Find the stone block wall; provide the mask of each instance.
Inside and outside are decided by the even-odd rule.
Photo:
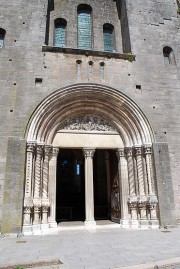
[[[169,148],[170,162],[166,169],[161,170],[156,176],[168,173],[170,182],[172,177],[172,186],[169,187],[171,199],[166,200],[172,210],[175,200],[175,212],[176,220],[180,219],[180,184],[179,177],[180,143],[180,82],[179,71],[180,49],[179,45],[180,33],[180,15],[178,15],[176,2],[171,0],[140,0],[136,1],[130,0],[123,1],[126,5],[132,53],[136,55],[136,61],[132,62],[108,56],[103,57],[96,54],[92,56],[58,52],[42,52],[42,48],[47,42],[47,35],[49,31],[48,45],[53,45],[53,27],[55,18],[62,17],[68,21],[68,47],[77,48],[77,19],[76,14],[77,6],[81,3],[91,4],[93,11],[94,50],[103,50],[103,44],[102,35],[99,34],[102,29],[102,25],[106,22],[114,24],[117,34],[117,52],[123,53],[121,35],[123,23],[119,21],[115,2],[111,0],[96,0],[53,1],[54,7],[50,13],[49,28],[47,21],[48,1],[42,0],[34,1],[18,0],[14,2],[8,0],[1,3],[0,16],[0,28],[4,28],[6,32],[4,47],[0,51],[0,138],[1,149],[0,154],[0,227],[8,202],[7,195],[9,191],[12,195],[13,189],[9,183],[18,175],[14,169],[14,164],[10,165],[7,157],[9,137],[17,137],[21,139],[26,139],[26,130],[28,122],[33,112],[43,99],[55,91],[65,86],[77,83],[93,83],[107,85],[120,91],[133,100],[143,111],[150,123],[155,134],[155,140],[158,144],[167,143]],[[162,52],[164,46],[169,46],[173,49],[177,65],[165,65]],[[23,162],[19,158],[18,161],[21,168],[18,173],[20,190],[23,190],[24,171],[21,166]],[[93,69],[92,78],[89,78],[88,67],[89,61],[93,61]],[[77,60],[81,60],[81,77],[77,77]],[[104,80],[100,75],[100,62],[104,62]],[[163,202],[163,206],[165,210],[168,205]],[[15,231],[15,227],[8,230]],[[9,199],[14,199],[11,194]],[[10,154],[15,154],[15,150]]]

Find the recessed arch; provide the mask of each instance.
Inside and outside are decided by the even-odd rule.
[[[93,114],[105,119],[113,124],[113,125],[117,130],[124,142],[124,146],[129,146],[147,144],[151,144],[154,139],[153,131],[147,119],[141,110],[130,98],[118,91],[110,87],[95,84],[91,84],[77,84],[65,87],[58,90],[47,97],[37,108],[34,112],[29,122],[26,132],[27,141],[35,141],[39,143],[52,144],[53,139],[58,129],[63,122],[68,119],[80,115]]]

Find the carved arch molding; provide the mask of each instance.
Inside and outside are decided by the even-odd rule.
[[[152,152],[153,134],[151,127],[146,117],[137,105],[130,99],[118,91],[114,89],[100,85],[90,84],[78,84],[63,88],[53,93],[49,96],[40,104],[31,117],[27,130],[27,147],[26,170],[24,205],[24,218],[23,231],[29,233],[51,228],[55,225],[55,204],[52,187],[56,179],[53,173],[53,169],[56,169],[56,161],[59,149],[51,146],[56,133],[60,130],[76,130],[106,132],[115,132],[120,134],[124,144],[124,148],[116,149],[118,162],[120,183],[119,181],[121,199],[120,204],[121,210],[128,209],[124,217],[126,225],[130,227],[157,227],[159,223],[157,217],[157,207],[158,201],[155,180],[155,175]],[[126,174],[126,190],[123,188],[121,180]]]

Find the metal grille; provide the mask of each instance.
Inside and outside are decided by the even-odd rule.
[[[65,28],[67,28],[63,25],[58,25],[56,26],[55,27],[55,36],[54,45],[57,47],[64,47],[65,45],[65,41],[66,43],[65,38]]]
[[[83,49],[91,49],[92,45],[92,40],[91,33],[92,35],[91,24],[91,11],[85,10],[81,11],[80,11],[78,15],[78,48]]]

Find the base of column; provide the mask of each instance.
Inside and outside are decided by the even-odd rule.
[[[122,228],[128,228],[130,225],[129,220],[123,219],[121,219],[120,222]]]
[[[36,235],[41,235],[42,233],[41,228],[41,224],[33,224],[32,226],[33,234]]]
[[[55,221],[51,222],[49,222],[49,228],[57,228],[58,226],[57,227],[57,222]]]
[[[28,226],[24,225],[22,228],[22,233],[25,235],[32,235],[33,234],[32,229],[32,225],[26,225]]]
[[[96,228],[96,221],[85,221],[84,223],[85,227],[90,228]]]
[[[160,228],[159,227],[159,221],[157,220],[150,220],[149,223],[149,228],[154,229]]]
[[[140,228],[147,229],[149,227],[148,223],[149,225],[148,220],[140,220],[139,225],[140,223]]]
[[[130,222],[130,226],[133,228],[138,228],[139,226],[139,221],[137,220],[131,220]]]
[[[41,230],[45,230],[49,229],[49,224],[48,223],[46,224],[41,224]]]

